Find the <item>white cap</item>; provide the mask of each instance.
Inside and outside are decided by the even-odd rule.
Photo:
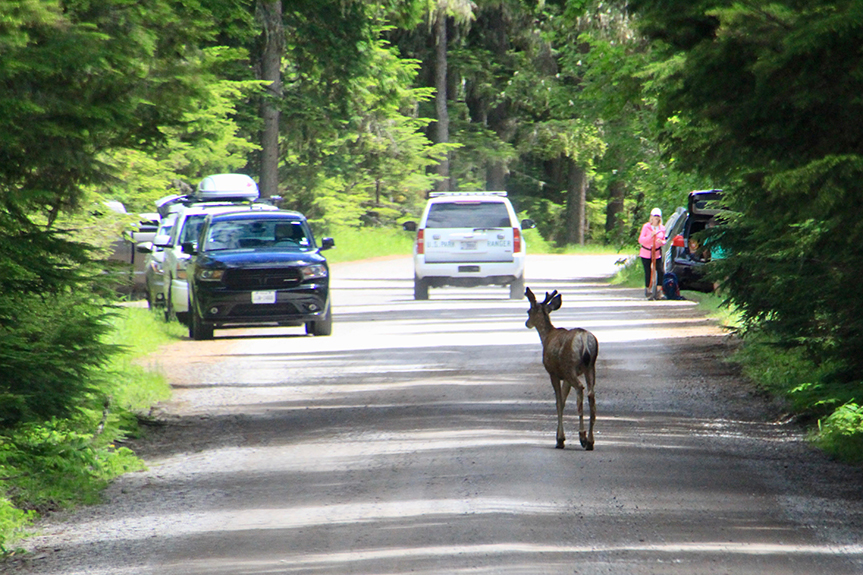
[[[660,209],[659,208],[655,208],[651,210],[650,215],[653,216],[659,216],[660,218],[662,217],[662,213]]]

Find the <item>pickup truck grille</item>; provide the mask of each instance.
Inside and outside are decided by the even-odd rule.
[[[300,284],[302,280],[300,269],[292,268],[266,268],[244,269],[230,269],[226,271],[223,282],[229,289],[238,290],[274,290],[291,288]]]

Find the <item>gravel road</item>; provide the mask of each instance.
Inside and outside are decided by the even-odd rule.
[[[25,544],[30,553],[1,565],[0,572],[42,575],[352,573],[612,573],[643,574],[672,573],[847,574],[863,572],[863,500],[860,469],[836,463],[806,444],[798,427],[784,417],[782,406],[758,394],[727,359],[736,344],[689,302],[646,302],[640,290],[611,287],[600,280],[614,272],[614,257],[532,256],[528,261],[528,284],[536,293],[560,289],[564,306],[551,317],[558,327],[585,327],[599,338],[596,451],[579,448],[574,393],[566,409],[567,449],[554,450],[556,421],[553,394],[541,362],[541,345],[536,332],[525,328],[527,301],[510,301],[502,288],[432,290],[430,301],[413,302],[410,260],[395,258],[333,266],[334,335],[307,338],[299,327],[217,331],[214,342],[177,341],[144,361],[167,374],[175,388],[174,398],[156,409],[157,421],[134,446],[150,469],[122,477],[106,491],[103,504],[47,517]]]

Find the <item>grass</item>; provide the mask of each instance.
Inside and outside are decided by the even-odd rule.
[[[329,263],[339,263],[377,257],[396,255],[411,255],[415,234],[398,229],[386,228],[380,228],[372,230],[351,228],[334,229],[327,235],[334,238],[336,247],[324,253]]]
[[[107,342],[120,346],[124,351],[114,356],[111,363],[105,368],[110,380],[111,393],[117,406],[132,413],[139,414],[148,411],[153,404],[170,397],[170,387],[163,375],[148,370],[136,363],[137,359],[150,353],[161,346],[175,341],[186,334],[186,327],[176,322],[166,323],[161,319],[161,315],[144,308],[132,307],[121,307],[113,318],[114,329]]]

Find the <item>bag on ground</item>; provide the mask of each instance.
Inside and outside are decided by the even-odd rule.
[[[670,272],[664,274],[662,285],[663,292],[666,299],[671,300],[677,300],[684,299],[680,294],[678,280],[675,274]]]

